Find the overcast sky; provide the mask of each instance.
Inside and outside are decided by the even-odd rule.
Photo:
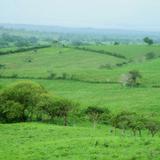
[[[30,24],[53,25],[79,27],[109,28],[122,28],[143,29],[156,30],[160,30],[160,0],[0,0],[0,23],[9,23]]]

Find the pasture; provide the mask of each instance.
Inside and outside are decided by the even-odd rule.
[[[144,115],[160,121],[160,112],[159,108],[160,100],[160,45],[155,45],[151,46],[143,45],[92,45],[82,46],[83,49],[70,46],[53,45],[52,47],[45,48],[34,51],[28,51],[4,55],[0,55],[0,63],[2,67],[0,69],[0,90],[3,91],[3,89],[14,82],[20,82],[27,79],[34,81],[42,85],[52,94],[64,97],[80,104],[81,111],[89,106],[94,105],[107,108],[114,114],[124,111],[135,112],[140,115]],[[160,154],[160,136],[158,133],[155,137],[151,137],[147,131],[143,131],[143,136],[133,136],[129,129],[124,136],[120,129],[116,134],[110,132],[113,128],[109,125],[105,125],[99,124],[95,129],[88,120],[79,120],[75,123],[70,123],[70,126],[64,127],[60,125],[30,122],[26,123],[0,124],[0,159],[10,160],[14,159],[21,160],[42,160],[46,159],[51,160],[68,160],[66,159],[80,160],[84,159],[91,160],[95,159],[100,160],[112,159],[119,160],[159,160]],[[124,87],[120,82],[121,76],[132,70],[138,70],[142,76],[140,80],[140,86],[134,87]],[[120,58],[114,55],[102,54],[102,51],[114,53],[127,57],[125,58]],[[154,56],[148,59],[145,55],[152,52]]]

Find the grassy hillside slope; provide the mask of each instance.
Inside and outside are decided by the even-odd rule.
[[[39,77],[46,78],[53,74],[57,76],[66,75],[69,77],[74,77],[80,80],[107,82],[118,82],[121,76],[131,70],[137,70],[141,71],[143,84],[152,85],[159,85],[160,79],[159,67],[160,63],[160,46],[131,45],[125,45],[115,46],[111,45],[99,46],[91,45],[93,46],[87,46],[93,49],[110,51],[111,52],[126,55],[124,56],[128,58],[126,60],[114,56],[110,56],[105,54],[100,54],[99,52],[95,52],[57,46],[45,49],[40,49],[35,52],[31,51],[22,53],[16,53],[12,55],[4,55],[0,57],[0,64],[5,65],[6,68],[0,69],[0,74],[3,76],[11,76],[16,74],[19,77]],[[145,55],[150,52],[154,53],[156,57],[150,60],[145,59]]]
[[[38,49],[36,53],[32,51],[0,56],[0,63],[6,66],[0,69],[0,73],[2,77],[0,81],[0,87],[2,88],[11,82],[19,80],[24,77],[37,81],[43,85],[54,94],[57,94],[81,103],[81,107],[85,107],[89,105],[94,105],[105,106],[116,112],[122,110],[126,110],[135,111],[139,113],[146,113],[150,115],[154,114],[159,119],[158,117],[160,113],[159,109],[160,95],[158,86],[160,86],[160,73],[159,71],[160,61],[159,57],[149,60],[144,60],[140,62],[132,61],[131,63],[120,66],[114,66],[112,69],[101,67],[106,64],[117,65],[115,64],[125,62],[126,60],[103,54],[97,52],[87,51],[71,48],[67,48],[60,46],[54,46],[50,48]],[[111,45],[99,46],[91,45],[90,47],[103,50],[104,49],[111,51],[115,51],[118,53],[124,53],[128,59],[137,57],[136,53],[143,54],[151,51],[159,54],[160,46],[130,45],[125,45],[115,46]],[[142,86],[138,88],[129,88],[123,87],[119,84],[105,83],[89,83],[81,82],[81,80],[85,80],[94,82],[118,82],[122,74],[126,73],[131,70],[138,70],[143,75],[141,80]],[[56,78],[65,74],[64,80],[59,79],[55,80],[46,80],[51,74],[55,74]],[[7,79],[3,79],[4,76],[11,76],[16,75],[14,78]],[[73,75],[76,79],[71,80],[65,77],[72,77]],[[32,78],[42,78],[42,80],[36,80]],[[155,85],[158,88],[154,88]]]
[[[114,114],[123,111],[135,112],[141,115],[158,120],[160,120],[160,111],[159,107],[160,101],[160,60],[159,56],[160,52],[160,46],[132,45],[122,45],[118,46],[108,45],[99,45],[86,46],[97,51],[96,52],[83,50],[71,47],[53,46],[49,48],[39,49],[36,51],[30,51],[5,55],[0,55],[0,92],[11,83],[25,79],[29,79],[41,84],[50,92],[54,95],[61,96],[80,103],[81,110],[91,105],[95,105],[101,107],[107,107]],[[93,128],[89,121],[77,120],[70,122],[69,118],[69,126],[65,127],[52,124],[42,123],[34,123],[0,124],[0,160],[69,160],[156,160],[160,160],[160,136],[158,133],[155,137],[151,137],[146,130],[143,130],[142,136],[133,136],[131,131],[127,130],[125,135],[121,131],[117,129],[117,133],[111,132],[111,126],[97,125],[96,129]],[[128,73],[131,70],[138,70],[142,76],[140,87],[125,87],[118,83],[112,83],[119,81],[122,74]],[[102,50],[124,55],[126,59],[99,53]],[[147,52],[154,52],[156,57],[148,60],[144,58]]]
[[[19,123],[21,124],[16,124],[0,125],[1,130],[0,135],[0,159],[4,160],[14,160],[12,159],[21,160],[29,160],[45,160],[43,159],[52,160],[83,160],[81,159],[90,160],[96,159],[101,160],[112,160],[110,159],[119,160],[155,160],[159,160],[160,150],[160,140],[158,137],[150,138],[145,132],[143,137],[134,137],[128,132],[125,136],[121,135],[121,132],[117,132],[117,136],[110,133],[110,128],[100,127],[95,130],[89,127],[65,127],[57,126],[49,124],[31,123]]]

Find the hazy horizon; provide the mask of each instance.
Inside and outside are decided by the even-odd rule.
[[[160,13],[160,1],[156,0],[133,0],[135,1],[129,0],[93,0],[95,1],[89,0],[80,0],[82,1],[74,0],[68,0],[65,2],[62,0],[4,0],[0,0],[0,23],[15,24],[25,24],[53,26],[57,26],[79,28],[87,28],[120,29],[148,30],[153,31],[160,31],[160,21],[158,21]]]

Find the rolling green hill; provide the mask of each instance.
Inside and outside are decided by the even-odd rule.
[[[0,92],[11,83],[27,79],[37,82],[45,87],[51,93],[74,101],[80,103],[80,109],[84,109],[90,105],[94,105],[108,108],[114,114],[124,111],[135,112],[140,115],[144,115],[152,119],[160,120],[160,111],[159,107],[160,101],[160,46],[156,45],[151,46],[141,45],[121,45],[117,46],[111,45],[94,45],[82,46],[82,48],[70,46],[53,45],[52,47],[16,53],[4,55],[0,55]],[[160,136],[158,133],[155,137],[151,137],[145,129],[142,136],[137,135],[133,136],[131,131],[127,130],[125,134],[121,130],[117,130],[116,134],[112,132],[111,126],[99,124],[95,130],[89,121],[85,120],[78,120],[69,124],[70,126],[64,127],[59,125],[44,123],[36,123],[32,122],[28,123],[10,124],[0,124],[0,160],[28,160],[69,160],[113,160],[159,160],[160,154]],[[140,80],[140,85],[136,87],[124,87],[119,83],[122,75],[127,73],[132,70],[138,70],[142,76]],[[154,53],[154,57],[146,58],[146,53]],[[125,58],[119,57],[117,55],[125,56]]]
[[[142,160],[148,160],[150,159],[155,160],[159,160],[160,148],[159,138],[155,137],[155,138],[148,137],[146,132],[144,137],[132,137],[128,132],[125,137],[120,133],[122,132],[117,132],[117,135],[112,135],[110,132],[110,128],[99,127],[96,131],[92,128],[88,127],[64,127],[46,124],[30,123],[21,123],[19,124],[0,125],[1,130],[0,135],[0,149],[0,159],[5,160],[17,159],[18,160],[37,160],[37,159],[41,160],[45,159],[52,160],[83,160],[81,159],[91,160],[95,159],[102,160],[110,159],[119,160],[131,160],[135,159]]]
[[[126,56],[129,60],[129,58],[132,59],[136,59],[134,60],[139,59],[140,61],[142,57],[143,60],[143,56],[148,53],[151,52],[155,53],[156,55],[160,56],[160,46],[158,45],[149,46],[147,45],[113,45],[115,46],[111,45],[98,45],[92,46],[94,45],[91,45],[87,46],[84,47],[92,49],[99,51],[101,50],[108,51],[115,53],[119,53],[118,54]]]
[[[5,65],[5,68],[0,70],[1,75],[6,76],[11,76],[15,74],[19,77],[31,77],[35,78],[37,77],[46,78],[53,74],[60,76],[64,74],[69,77],[73,77],[80,80],[107,82],[119,82],[121,75],[131,70],[139,70],[142,74],[142,81],[146,84],[155,85],[153,84],[159,85],[160,76],[159,72],[159,68],[160,58],[159,59],[160,51],[160,46],[131,45],[113,46],[95,46],[88,46],[96,49],[108,51],[112,53],[116,53],[125,55],[126,59],[119,58],[114,56],[105,54],[101,54],[97,51],[97,52],[82,50],[72,48],[68,48],[57,46],[49,48],[36,50],[37,52],[30,51],[22,53],[17,53],[10,55],[5,55],[1,56],[0,60],[0,64]],[[145,59],[145,55],[150,52],[155,53],[155,57],[152,59]]]
[[[114,111],[124,110],[128,109],[129,110],[151,114],[154,112],[159,115],[158,102],[160,101],[159,88],[153,88],[160,86],[160,74],[159,70],[160,62],[160,58],[158,57],[148,60],[144,60],[140,62],[134,61],[137,56],[138,55],[133,53],[143,53],[138,56],[144,55],[147,51],[147,47],[151,51],[159,54],[160,46],[147,46],[141,45],[137,46],[133,45],[111,46],[92,46],[93,48],[102,50],[105,49],[111,52],[117,51],[117,53],[124,54],[128,59],[132,57],[134,60],[121,66],[117,66],[116,64],[120,64],[129,61],[117,57],[96,52],[81,50],[74,48],[67,48],[58,45],[50,48],[40,49],[35,52],[31,51],[0,56],[0,64],[4,64],[6,66],[0,69],[1,77],[0,83],[2,87],[7,84],[20,79],[31,79],[37,81],[45,86],[52,92],[68,98],[73,99],[81,103],[83,107],[92,104],[102,105],[110,108]],[[141,80],[142,86],[138,88],[127,88],[113,82],[119,82],[121,76],[131,70],[138,70],[143,75]],[[109,63],[112,67],[108,69],[105,65]],[[7,78],[7,75],[10,79],[8,80],[2,78]],[[53,73],[54,77],[50,77]]]

